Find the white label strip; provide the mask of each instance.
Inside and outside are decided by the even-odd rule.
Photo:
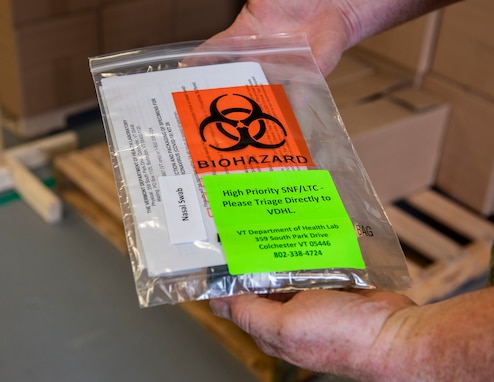
[[[159,177],[159,181],[170,241],[173,244],[191,243],[195,241],[203,241],[207,240],[207,234],[201,213],[201,209],[195,189],[195,181],[194,176],[190,174],[175,176]]]

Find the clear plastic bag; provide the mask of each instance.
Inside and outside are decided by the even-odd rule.
[[[409,278],[405,260],[396,235],[349,138],[326,83],[317,66],[304,35],[281,34],[270,36],[254,36],[164,45],[90,58],[90,65],[96,87],[111,155],[139,302],[142,307],[250,293],[292,292],[312,288],[375,288],[404,289],[409,287]],[[342,201],[363,266],[345,266],[345,239],[337,238],[346,223],[335,220],[325,212]],[[212,213],[208,194],[217,193]],[[264,266],[253,265],[256,259],[264,257]],[[336,187],[329,196],[328,186]]]

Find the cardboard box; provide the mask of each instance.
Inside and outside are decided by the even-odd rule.
[[[87,57],[98,54],[97,29],[97,19],[95,13],[87,12],[24,25],[14,29],[5,24],[1,26],[3,33],[0,48],[0,55],[5,58],[0,65],[0,104],[4,113],[18,117],[31,116],[54,108],[58,108],[91,98],[95,98],[94,87],[88,68]]]
[[[7,107],[13,110],[18,110],[18,105],[22,105],[22,98],[20,84],[19,58],[17,53],[16,36],[15,30],[12,25],[11,12],[0,12],[0,57],[3,57],[0,61],[0,105],[3,108]]]
[[[81,11],[95,10],[98,5],[100,0],[64,0],[60,1],[48,0],[0,0],[0,15],[10,15],[12,21],[12,25],[16,26],[30,22],[42,20],[54,17],[62,16]]]
[[[408,196],[414,192],[426,189],[435,183],[437,168],[450,108],[445,102],[424,92],[408,89],[393,93],[385,97],[362,104],[357,104],[340,109],[343,120],[358,154],[364,165],[379,196],[384,203],[389,203]]]
[[[215,10],[211,12],[211,2],[206,0],[183,1],[175,0],[64,0],[60,1],[46,0],[0,0],[0,89],[0,124],[25,137],[34,137],[63,127],[64,122],[72,113],[84,111],[90,105],[96,105],[96,98],[87,60],[90,56],[182,40],[204,39],[228,26],[234,19],[242,4],[236,0],[225,0],[215,3]]]
[[[494,98],[494,3],[490,0],[471,0],[466,2],[461,2],[446,9],[442,22],[433,68],[433,72],[445,77],[474,91]]]
[[[337,105],[340,109],[346,107],[384,96],[394,90],[410,86],[413,81],[411,74],[377,59],[372,57],[358,49],[355,49],[345,53],[335,69],[330,75],[325,78]]]
[[[437,76],[428,76],[424,84],[425,89],[447,100],[452,106],[451,118],[445,139],[437,177],[437,185],[440,189],[459,201],[480,213],[487,216],[494,213],[494,103],[449,81]]]
[[[364,60],[354,56],[351,51],[344,53],[335,69],[326,77],[326,81],[331,89],[335,88],[339,86],[344,86],[349,83],[355,82],[367,77],[375,75],[379,69],[376,66]]]
[[[426,189],[435,183],[437,168],[450,108],[442,99],[422,91],[412,89],[413,79],[410,72],[404,71],[359,49],[345,53],[337,67],[326,79],[353,143],[382,201],[388,203],[408,196],[412,193]]]
[[[173,38],[173,5],[172,1],[159,0],[134,0],[136,1],[114,2],[105,4],[101,8],[101,49],[100,53],[109,53],[171,42]]]
[[[240,9],[241,2],[237,0],[223,0],[214,2],[214,9],[211,0],[202,0],[186,1],[174,0],[175,11],[173,20],[174,38],[175,41],[182,41],[202,39],[206,39],[219,32],[227,28],[234,20]]]
[[[242,5],[240,0],[218,0],[214,2],[214,11],[210,10],[212,5],[211,0],[190,0],[186,1],[174,0],[101,0],[103,52],[111,52],[145,46],[174,42],[206,39],[228,27],[234,20]]]
[[[434,12],[396,27],[365,40],[358,45],[366,51],[388,61],[393,64],[403,68],[420,77],[429,71],[432,63],[434,52],[434,46],[440,19],[438,12]]]

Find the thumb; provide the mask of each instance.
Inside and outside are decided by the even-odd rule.
[[[213,312],[216,316],[228,319],[232,321],[243,330],[248,333],[255,336],[262,334],[267,328],[276,327],[278,320],[282,302],[276,301],[253,294],[249,294],[232,297],[210,300],[210,306]]]

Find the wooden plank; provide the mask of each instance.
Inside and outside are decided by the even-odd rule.
[[[62,219],[63,207],[62,200],[49,189],[18,160],[14,156],[6,155],[5,158],[13,180],[16,190],[27,203],[48,223],[57,223]]]
[[[13,178],[12,180],[11,174],[7,165],[4,158],[1,160],[4,161],[0,165],[0,192],[8,191],[14,187]]]
[[[127,254],[128,250],[125,233],[116,190],[108,148],[106,143],[101,143],[66,155],[56,159],[55,164],[59,185],[59,191],[63,199],[77,211],[81,214],[84,219],[123,253]]]
[[[34,174],[30,172],[30,168],[48,164],[55,155],[74,149],[77,145],[77,135],[71,132],[31,142],[11,148],[7,150],[3,150],[2,142],[0,142],[0,159],[4,161],[4,165],[0,165],[0,191],[5,191],[14,187],[22,198],[48,223],[57,223],[62,220],[63,206],[61,199],[41,182]],[[3,130],[0,126],[0,136]]]
[[[411,280],[416,280],[420,278],[423,272],[423,267],[418,264],[412,259],[407,259],[407,265],[409,273]]]
[[[108,164],[101,164],[109,161],[109,157],[103,157],[98,161],[86,151],[82,151],[72,153],[59,157],[55,160],[55,167],[67,178],[87,195],[87,197],[95,201],[100,207],[104,209],[116,219],[121,221],[122,217],[117,191],[112,173],[108,171]]]
[[[73,150],[78,146],[78,138],[76,133],[69,131],[15,146],[4,150],[3,155],[8,155],[14,158],[27,168],[32,169],[49,164],[54,157],[56,155]],[[4,159],[3,167],[0,163],[0,192],[6,191],[14,188],[14,182]],[[0,132],[3,130],[0,127]]]
[[[106,144],[99,144],[90,147],[86,149],[87,154],[102,167],[107,174],[113,174],[113,167],[112,163],[110,159],[110,155],[108,147]]]
[[[4,153],[4,149],[3,134],[3,130],[0,125],[0,167],[1,169],[4,165],[5,167]]]
[[[4,151],[3,134],[3,130],[0,125],[0,192],[8,190],[13,187],[13,181],[5,160],[4,157]]]
[[[489,240],[494,238],[494,224],[490,223],[486,220],[456,203],[434,191],[429,190],[414,194],[407,198],[408,202],[415,207],[423,211],[440,222],[450,226],[459,232],[473,239],[484,240]]]
[[[461,246],[454,242],[454,241],[434,230],[430,227],[394,206],[387,206],[385,210],[399,237],[406,244],[434,260],[442,260],[446,261],[455,259],[461,254],[462,250]]]
[[[490,257],[490,243],[486,241],[480,241],[471,245],[464,251],[463,255],[454,261],[446,263],[440,263],[423,272],[420,278],[414,280],[412,289],[403,293],[419,304],[423,304],[442,299],[449,294],[452,293],[467,282],[481,276],[489,267]]]
[[[78,144],[78,138],[76,133],[72,131],[67,131],[43,138],[35,140],[9,148],[4,152],[16,158],[29,168],[36,168],[48,164],[56,155],[75,150]]]
[[[128,254],[128,250],[124,228],[122,221],[116,219],[106,212],[106,210],[96,203],[79,189],[69,187],[67,188],[61,188],[60,194],[64,201],[68,203],[73,208],[94,228],[124,254]]]
[[[494,239],[494,225],[480,215],[465,208],[454,201],[434,191],[426,189],[405,199],[407,203],[454,231],[464,235],[472,240],[467,246],[454,243],[444,234],[440,233],[417,218],[393,206],[387,206],[386,210],[402,242],[415,249],[429,261],[422,265],[415,261],[414,253],[407,256],[407,247],[405,250],[412,282],[412,288],[408,291],[401,292],[420,304],[424,304],[444,298],[459,288],[463,284],[487,273],[489,269],[491,245]],[[443,256],[438,256],[443,251]]]

